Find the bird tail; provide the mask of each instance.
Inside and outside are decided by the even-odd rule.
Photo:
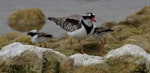
[[[52,38],[54,37],[50,34],[47,34],[46,37],[48,37]]]
[[[48,17],[48,19],[55,22],[56,23],[58,23],[59,19],[54,17]]]
[[[54,17],[48,17],[49,20],[53,21],[58,20]]]

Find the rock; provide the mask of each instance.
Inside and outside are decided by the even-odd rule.
[[[138,47],[140,46],[129,44],[127,44],[115,50],[112,50],[106,54],[107,55],[103,57],[105,62],[109,67],[110,68],[109,70],[113,73],[138,73],[136,72],[141,73],[146,73],[150,72],[149,67],[150,69],[150,54],[146,52],[144,52],[146,51],[142,49],[144,48]]]
[[[91,72],[98,73],[137,73],[135,72],[142,73],[146,73],[150,72],[149,67],[150,69],[150,54],[144,51],[143,48],[140,47],[136,45],[129,44],[125,45],[117,49],[113,50],[112,50],[109,52],[103,57],[87,55],[88,54],[75,54],[69,57],[70,61],[66,62],[69,63],[68,65],[64,64],[64,65],[67,69],[66,71],[66,69],[62,67],[63,71],[63,73],[69,72],[72,73],[93,73]],[[73,65],[73,67],[71,66],[69,65]],[[74,68],[75,66],[75,70]]]
[[[102,64],[103,62],[102,58],[98,56],[92,56],[85,54],[75,54],[71,56],[68,58],[73,59],[74,65],[75,66],[79,67],[80,66],[86,66],[91,65]]]
[[[139,46],[143,48],[145,51],[150,52],[149,50],[150,44],[148,40],[150,39],[148,38],[146,38],[145,35],[140,36],[142,35],[138,36],[133,36],[129,38],[124,41],[126,43],[134,44]]]
[[[145,57],[145,58],[150,61],[150,56],[147,52],[146,52],[140,47],[136,45],[128,44],[125,45],[115,50],[112,50],[109,52],[108,53],[104,58],[108,58],[113,57],[125,55],[130,55],[128,54],[135,56],[139,56],[137,55],[141,56]],[[148,59],[148,58],[149,58],[149,59]]]
[[[46,49],[38,48],[40,47],[35,47],[30,45],[24,45],[20,43],[14,42],[16,43],[13,43],[3,47],[0,52],[1,61],[2,60],[7,61],[5,60],[10,60],[15,57],[17,56],[21,56],[19,55],[27,50],[33,51],[33,52],[37,53],[38,57],[41,57],[42,59],[42,54],[45,50],[46,52]],[[36,48],[36,51],[35,49]]]
[[[74,73],[89,73],[93,72],[97,73],[101,72],[108,73],[112,72],[115,73],[121,72],[122,73],[133,73],[135,72],[146,73],[150,72],[149,67],[150,69],[150,54],[144,51],[143,48],[140,47],[136,45],[128,44],[121,47],[117,49],[113,50],[112,50],[102,57],[98,56],[94,56],[85,54],[75,54],[68,57],[61,53],[52,49],[43,48],[30,45],[24,45],[20,43],[16,42],[13,43],[8,45],[4,47],[0,50],[0,73],[2,72],[11,73],[67,73],[65,72]]]
[[[44,26],[45,22],[45,15],[44,14],[40,9],[36,8],[31,8],[29,9],[23,9],[25,10],[21,9],[19,10],[14,12],[9,16],[7,21],[8,21],[9,26],[14,30],[21,31],[22,32],[29,31],[33,29],[35,29],[39,30]]]
[[[58,68],[59,70],[59,64],[60,62],[65,60],[67,59],[66,56],[57,51],[51,50],[53,49],[48,49],[34,46],[30,45],[24,45],[20,43],[16,42],[13,43],[8,45],[4,47],[0,50],[0,60],[1,58],[0,65],[0,71],[3,72],[20,73],[33,73],[33,72],[37,73],[41,73],[45,72],[45,70],[49,69],[54,70]],[[55,66],[52,68],[51,68],[54,64]]]
[[[146,52],[144,51],[146,50],[144,50],[140,47],[136,45],[126,44],[128,45],[125,45],[115,50],[111,50],[110,53],[109,51],[107,55],[103,57],[106,61],[107,60],[111,58],[122,57],[123,57],[123,60],[127,59],[124,57],[130,56],[128,57],[132,57],[132,59],[135,59],[135,63],[139,64],[144,63],[146,63],[147,67],[149,67],[150,61],[150,54]]]
[[[46,51],[43,53],[44,63],[43,69],[45,69],[41,72],[44,73],[59,73],[60,71],[60,65],[63,60],[64,62],[64,58],[59,56],[59,55],[53,52],[49,51]]]
[[[33,52],[29,50],[28,50],[24,51],[24,52],[19,55],[21,56],[18,56],[14,57],[10,63],[10,67],[8,71],[12,72],[12,73],[16,72],[15,73],[17,72],[22,73],[24,72],[25,73],[29,72],[29,73],[33,72],[38,73],[42,73],[43,69],[43,65],[44,67],[43,62],[43,58],[38,57],[37,53]],[[18,70],[18,68],[20,68],[21,66],[22,68]]]

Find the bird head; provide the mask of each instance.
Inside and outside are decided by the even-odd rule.
[[[83,19],[86,20],[90,20],[92,22],[96,22],[95,15],[95,14],[91,12],[87,12],[89,13],[85,13],[83,16]]]
[[[37,30],[32,30],[28,32],[27,35],[31,36],[32,37],[37,34]]]

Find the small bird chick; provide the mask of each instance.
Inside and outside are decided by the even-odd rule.
[[[52,38],[52,36],[53,35],[42,32],[39,32],[36,30],[32,30],[28,32],[27,35],[31,36],[31,41],[32,43],[36,43],[36,42],[40,44],[40,47],[42,47],[42,42],[44,45],[45,48],[46,46],[46,45],[45,41],[50,38]]]
[[[100,39],[100,47],[101,45],[100,50],[100,54],[101,56],[102,52],[105,52],[103,50],[105,45],[107,41],[105,38],[105,36],[111,32],[113,32],[113,30],[109,28],[103,27],[96,27],[93,33],[93,36],[97,38],[99,41]]]

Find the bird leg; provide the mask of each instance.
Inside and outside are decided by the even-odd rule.
[[[82,45],[80,40],[78,40],[80,47],[81,52],[83,55],[84,52],[83,45]]]
[[[44,47],[42,48],[46,48],[46,43],[44,41],[43,45],[44,43]]]
[[[100,49],[100,56],[104,51],[104,47],[107,41],[105,37],[104,39],[100,39],[100,46],[99,51]]]
[[[72,46],[73,42],[72,43],[72,38],[70,38],[69,42],[72,50],[74,50]]]

